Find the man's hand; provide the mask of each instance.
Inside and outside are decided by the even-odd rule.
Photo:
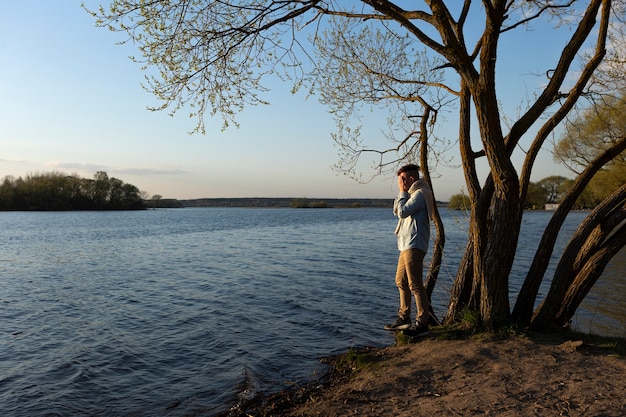
[[[398,176],[398,186],[400,191],[403,192],[407,192],[414,181],[413,177],[405,173],[403,173]]]

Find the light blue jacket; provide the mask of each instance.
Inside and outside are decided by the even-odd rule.
[[[395,232],[397,236],[397,244],[399,252],[409,249],[419,249],[426,252],[429,246],[430,234],[430,225],[429,220],[432,214],[433,200],[432,192],[425,180],[421,179],[412,184],[408,192],[400,192],[394,202],[393,212],[398,218],[398,223]]]

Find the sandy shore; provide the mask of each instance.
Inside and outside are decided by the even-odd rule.
[[[400,344],[382,349],[367,349],[328,359],[335,365],[325,384],[280,393],[231,410],[229,416],[438,416],[611,416],[620,417],[626,415],[626,362],[623,339],[593,339],[584,342],[574,335],[553,335],[513,336],[502,340],[492,336],[482,335],[453,340],[444,340],[432,330],[430,335],[408,344]]]

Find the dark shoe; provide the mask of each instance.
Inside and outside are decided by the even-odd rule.
[[[416,325],[404,330],[404,334],[408,336],[415,337],[420,337],[429,334],[429,330],[428,325]]]
[[[410,319],[405,319],[399,318],[394,322],[383,327],[387,330],[402,330],[407,329],[411,327],[411,323]]]

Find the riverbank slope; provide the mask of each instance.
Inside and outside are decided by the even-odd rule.
[[[457,416],[478,415],[501,416],[626,416],[626,366],[623,339],[584,342],[572,335],[548,335],[514,336],[502,340],[495,337],[482,335],[456,340],[441,340],[435,331],[414,343],[392,346],[387,348],[355,352],[329,359],[335,366],[326,384],[284,392],[232,410],[230,416],[426,416]]]

